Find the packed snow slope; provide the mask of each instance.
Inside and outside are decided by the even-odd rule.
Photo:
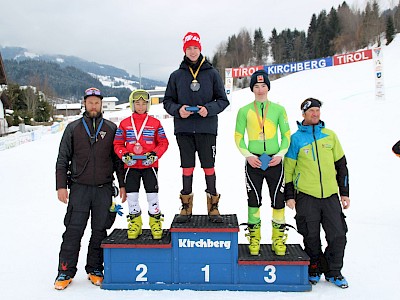
[[[205,298],[239,300],[271,297],[277,299],[395,299],[399,292],[397,272],[400,268],[399,250],[400,246],[399,236],[400,228],[399,218],[400,204],[396,187],[399,181],[400,159],[391,152],[391,147],[400,137],[400,62],[398,55],[400,48],[400,36],[388,46],[383,46],[383,71],[385,90],[385,99],[380,101],[375,100],[375,80],[374,65],[372,60],[318,70],[300,72],[272,82],[269,99],[285,106],[288,113],[292,133],[296,131],[296,120],[301,120],[300,104],[306,97],[314,97],[323,101],[321,118],[325,121],[327,127],[333,129],[338,135],[346,154],[350,175],[350,189],[351,207],[346,213],[349,230],[343,273],[348,279],[350,288],[342,290],[323,280],[309,292],[289,293],[242,292],[220,291],[209,292],[187,291],[107,291],[91,285],[84,271],[86,252],[90,232],[90,224],[83,239],[78,272],[71,285],[64,291],[55,291],[52,284],[57,273],[58,253],[64,228],[63,223],[66,206],[57,200],[55,188],[55,164],[62,133],[44,136],[40,140],[0,152],[0,187],[2,203],[0,213],[1,242],[0,253],[0,278],[2,299],[72,299],[77,300],[130,299],[153,300],[157,298],[166,300],[179,299],[201,299]],[[216,165],[217,187],[221,194],[220,211],[224,214],[237,214],[239,222],[247,222],[247,206],[244,182],[244,159],[234,145],[235,118],[238,108],[254,100],[251,91],[247,88],[233,93],[231,106],[220,115]],[[173,133],[173,123],[171,118],[164,118],[162,122],[170,142],[169,149],[160,161],[159,178],[161,207],[165,217],[164,228],[169,228],[174,215],[179,212],[180,205],[178,197],[181,186],[181,171],[179,165],[179,153]],[[194,214],[206,214],[206,206],[204,174],[198,166],[194,174]],[[264,188],[264,204],[261,209],[263,222],[262,233],[262,243],[270,243],[271,231],[270,223],[271,213],[269,197]],[[290,229],[288,243],[301,243],[301,237],[294,231]],[[118,217],[113,228],[126,228],[125,217]],[[161,106],[152,106],[151,112],[161,117],[164,113]],[[294,211],[287,209],[287,222],[294,225]],[[141,199],[142,210],[147,210],[147,203],[142,190]],[[239,243],[247,243],[242,229],[239,233]],[[129,111],[122,111],[118,115],[129,116]],[[124,204],[125,214],[128,207]],[[145,227],[148,221],[145,217]]]

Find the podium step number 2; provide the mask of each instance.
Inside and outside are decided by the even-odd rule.
[[[250,256],[247,244],[238,244],[238,236],[239,228],[236,215],[223,215],[224,223],[210,223],[207,215],[194,215],[189,223],[182,223],[172,222],[170,229],[164,229],[162,240],[153,240],[149,229],[144,229],[142,235],[134,240],[127,240],[127,229],[115,229],[102,243],[105,267],[102,288],[112,290],[120,289],[177,290],[181,289],[202,290],[267,291],[308,291],[312,289],[308,279],[308,272],[309,258],[298,244],[288,244],[286,256],[277,256],[272,252],[270,244],[261,244],[260,256]]]

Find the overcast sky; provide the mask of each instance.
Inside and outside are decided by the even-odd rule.
[[[166,81],[170,73],[178,67],[183,57],[182,38],[189,30],[200,33],[203,54],[212,57],[220,43],[227,41],[228,36],[239,33],[242,28],[247,28],[252,35],[256,28],[261,28],[266,39],[270,37],[272,29],[276,28],[278,32],[287,28],[307,31],[312,14],[318,14],[324,8],[328,13],[332,6],[336,8],[344,0],[307,0],[303,1],[265,0],[204,0],[198,1],[164,0],[44,0],[38,1],[26,0],[0,0],[0,46],[17,46],[26,48],[37,53],[72,55],[91,61],[124,69],[130,74],[139,75],[139,64],[141,68],[141,76]],[[363,9],[367,0],[346,0],[349,6]],[[378,0],[382,8],[389,7],[393,0]]]

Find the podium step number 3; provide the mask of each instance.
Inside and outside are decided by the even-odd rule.
[[[175,290],[183,289],[200,290],[267,291],[308,291],[312,289],[308,279],[308,272],[309,258],[298,244],[288,244],[286,256],[277,256],[272,252],[270,244],[261,244],[260,256],[250,256],[247,244],[238,244],[238,236],[239,228],[236,215],[223,215],[224,223],[210,223],[207,215],[194,215],[189,223],[182,223],[172,222],[170,229],[164,230],[162,240],[153,240],[149,229],[144,229],[142,235],[134,240],[127,240],[127,229],[115,229],[102,243],[105,267],[102,288],[112,290],[122,289]]]

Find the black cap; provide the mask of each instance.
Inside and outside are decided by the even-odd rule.
[[[250,88],[252,92],[253,90],[253,88],[256,83],[263,83],[267,84],[268,88],[269,91],[270,89],[270,83],[267,72],[266,71],[262,69],[263,70],[258,70],[252,74],[250,84]]]
[[[314,107],[320,107],[322,106],[322,102],[320,100],[313,98],[308,98],[302,102],[301,107],[302,113],[305,113],[309,108]]]

